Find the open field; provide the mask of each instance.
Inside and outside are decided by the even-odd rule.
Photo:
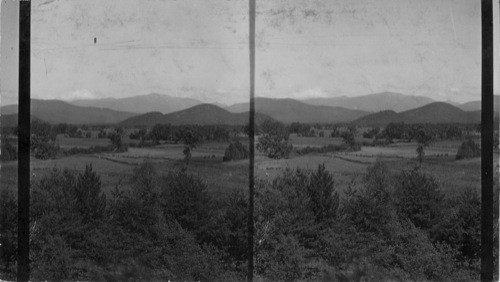
[[[74,155],[51,160],[43,160],[31,159],[32,180],[48,175],[53,168],[83,171],[87,164],[92,164],[93,168],[101,177],[104,191],[108,191],[118,185],[128,182],[127,178],[131,175],[134,167],[146,161],[152,162],[160,174],[181,170],[185,165],[182,145],[175,145],[169,144],[150,148],[131,148],[125,153],[106,153],[87,155]],[[248,160],[228,163],[223,163],[222,158],[228,143],[208,143],[195,148],[192,152],[192,157],[187,171],[200,177],[208,183],[211,188],[220,190],[247,187],[248,179]],[[16,189],[17,181],[17,161],[2,163],[0,185],[9,189]],[[89,139],[80,139],[85,141]]]
[[[357,156],[368,157],[372,157],[403,158],[410,159],[416,157],[416,153],[417,143],[396,143],[388,146],[382,147],[362,147],[362,151],[348,153],[348,155]],[[443,142],[438,142],[426,148],[425,149],[425,155],[429,157],[434,156],[455,156],[460,145],[461,145],[461,141],[445,141]]]
[[[398,143],[383,147],[362,147],[361,151],[353,152],[341,152],[321,154],[312,154],[300,156],[292,155],[290,159],[272,160],[256,151],[255,166],[255,174],[258,179],[271,180],[288,168],[293,169],[315,170],[321,164],[325,164],[326,169],[334,175],[336,186],[341,190],[350,185],[359,184],[367,167],[378,159],[384,160],[395,174],[403,169],[411,169],[419,165],[415,159],[416,143]],[[160,173],[179,170],[185,166],[182,144],[163,144],[155,147],[141,148],[129,148],[127,152],[69,156],[53,160],[38,160],[33,158],[31,163],[32,179],[40,178],[49,173],[54,168],[83,171],[86,164],[92,164],[95,171],[100,174],[103,187],[108,190],[126,181],[135,166],[145,161],[151,161]],[[425,149],[426,157],[420,169],[438,178],[443,190],[451,192],[469,187],[480,188],[480,158],[456,161],[455,154],[462,141],[446,141],[435,143]],[[248,160],[224,163],[222,158],[229,143],[219,143],[213,142],[200,145],[192,150],[192,158],[188,166],[188,171],[199,176],[213,188],[222,191],[229,189],[245,189],[248,184]],[[330,144],[340,144],[341,140],[336,138],[304,137],[292,137],[291,141],[295,147],[304,146],[322,146]],[[0,181],[2,187],[16,187],[17,161],[2,163],[2,172]],[[63,138],[59,140],[61,146],[75,147],[86,147],[109,144],[107,139]],[[495,167],[498,163],[498,155],[495,159]]]
[[[56,140],[61,148],[66,149],[72,148],[75,147],[84,148],[88,148],[94,146],[106,146],[111,144],[110,140],[106,138],[76,138],[66,137],[59,135]]]
[[[80,171],[84,171],[86,165],[91,164],[94,171],[98,172],[101,178],[101,182],[104,188],[112,188],[119,184],[121,180],[132,172],[133,166],[107,160],[96,155],[76,155],[52,160],[38,160],[31,157],[31,180],[34,181],[50,174],[53,169],[67,169]],[[5,187],[11,189],[17,185],[17,161],[11,161],[13,162],[2,163],[0,183],[2,187]]]
[[[298,148],[310,146],[311,147],[320,147],[330,145],[330,144],[335,145],[340,145],[342,142],[342,138],[320,137],[298,137],[294,134],[290,134],[289,142],[293,144],[293,146]]]

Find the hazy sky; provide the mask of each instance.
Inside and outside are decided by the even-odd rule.
[[[462,102],[480,99],[481,35],[480,0],[315,0],[257,0],[256,96],[300,98],[343,95],[354,96],[385,91],[427,96],[439,100],[451,100]],[[154,92],[228,104],[247,101],[249,92],[248,1],[244,0],[84,0],[32,0],[32,97],[47,99],[65,99],[132,96]],[[1,34],[0,87],[3,105],[17,102],[17,62],[18,2],[10,0],[2,0],[0,24]],[[498,3],[494,0],[495,32],[498,33]],[[496,90],[500,84],[496,74]],[[495,70],[500,69],[497,60]]]

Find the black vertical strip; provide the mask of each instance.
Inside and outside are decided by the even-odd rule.
[[[481,281],[492,281],[494,269],[493,250],[493,108],[494,104],[493,91],[493,72],[494,68],[493,63],[493,13],[492,0],[482,0],[481,12],[482,22],[482,94],[481,133],[481,215]]]
[[[19,36],[19,80],[18,91],[19,95],[18,124],[18,247],[17,270],[17,281],[28,281],[30,276],[29,247],[29,225],[30,181],[30,84],[30,36],[31,1],[20,1]]]
[[[248,281],[253,281],[254,263],[254,152],[255,118],[255,20],[256,0],[249,0],[249,40],[250,62],[250,101],[249,124],[249,195],[248,218],[248,272],[247,277]]]

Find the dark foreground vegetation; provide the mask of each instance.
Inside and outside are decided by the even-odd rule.
[[[405,280],[477,280],[479,275],[480,225],[480,198],[476,190],[465,190],[450,196],[444,195],[435,179],[416,168],[391,174],[383,162],[376,162],[367,172],[361,183],[355,183],[343,193],[338,193],[334,177],[320,165],[316,171],[287,170],[272,181],[258,181],[256,188],[255,227],[255,249],[256,275],[269,280],[325,279],[330,280],[388,279]],[[246,233],[247,197],[244,192],[235,190],[215,194],[205,181],[182,170],[159,174],[151,163],[147,162],[135,168],[132,177],[106,195],[101,190],[100,176],[89,166],[82,172],[54,169],[50,175],[32,183],[31,223],[32,280],[125,280],[130,279],[153,280],[244,280],[246,268]],[[14,192],[3,188],[0,197],[0,279],[15,279],[17,200]],[[495,209],[495,223],[499,217]]]

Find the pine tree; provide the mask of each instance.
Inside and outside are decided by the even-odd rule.
[[[86,166],[84,173],[79,175],[77,181],[75,188],[76,203],[76,207],[83,217],[85,223],[91,222],[102,219],[104,215],[106,207],[106,196],[101,191],[101,183],[100,178],[93,170],[91,164]]]

